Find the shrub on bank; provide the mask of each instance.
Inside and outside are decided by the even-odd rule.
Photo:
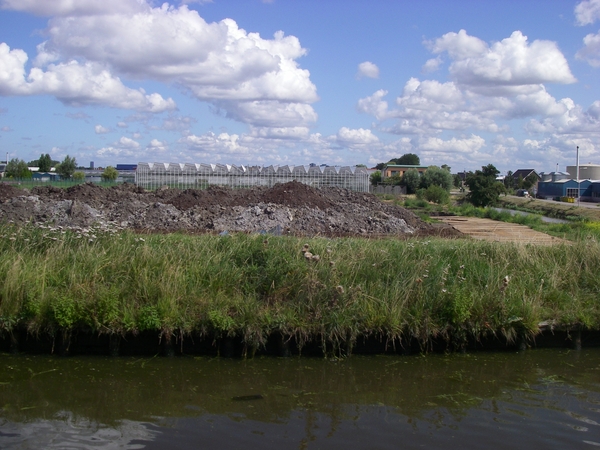
[[[449,203],[450,195],[448,191],[442,187],[435,185],[431,185],[425,189],[421,189],[417,191],[417,198],[421,199],[438,204],[445,204]]]

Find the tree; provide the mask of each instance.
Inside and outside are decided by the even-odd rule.
[[[72,177],[75,171],[77,166],[75,158],[73,158],[67,155],[61,163],[56,166],[56,172],[63,178],[67,179]]]
[[[371,185],[375,186],[380,183],[382,179],[381,172],[379,171],[374,171],[370,176],[370,181]]]
[[[39,169],[39,172],[48,172],[51,170],[52,164],[52,160],[49,154],[41,154],[37,164]]]
[[[113,167],[111,166],[107,166],[104,170],[101,176],[102,180],[105,181],[115,181],[119,175],[117,170]]]
[[[408,194],[412,194],[416,192],[421,182],[421,176],[416,169],[412,168],[403,173],[402,180],[402,185],[406,186]]]
[[[408,153],[401,156],[401,157],[394,160],[396,165],[420,165],[420,159],[418,155],[410,153]]]
[[[505,178],[504,179],[504,184],[507,189],[509,189],[509,190],[514,188],[515,181],[513,172],[509,170],[507,173]]]
[[[499,172],[491,163],[486,166],[483,166],[481,171],[477,170],[473,173],[469,173],[466,179],[466,184],[469,188],[470,191],[467,195],[467,200],[475,206],[484,207],[495,204],[499,198],[499,194],[505,190],[504,184],[495,180]]]
[[[533,186],[539,181],[539,177],[534,173],[532,171],[523,181],[523,188],[528,190]]]
[[[81,171],[75,171],[72,176],[73,180],[78,181],[83,181],[85,178],[85,173]]]
[[[451,172],[451,167],[446,164],[444,164],[440,167],[443,169],[449,171],[447,172]]]
[[[11,178],[31,178],[32,174],[28,167],[26,161],[15,158],[12,158],[7,164],[5,171],[5,176]]]
[[[421,179],[421,186],[425,189],[432,185],[439,186],[446,190],[446,191],[450,191],[453,183],[452,175],[448,170],[441,168],[437,166],[429,166],[422,176]]]
[[[386,163],[382,163],[384,162],[378,163],[375,167],[376,169],[382,171],[386,165],[420,165],[420,160],[418,155],[410,153],[407,153],[398,158],[391,159]]]
[[[499,174],[501,172],[497,169],[495,167],[493,164],[488,164],[487,166],[483,166],[482,169],[482,174],[485,176],[494,177],[494,181]]]
[[[455,174],[454,176],[453,174],[453,183],[454,187],[459,188],[462,186],[462,178],[459,174]]]

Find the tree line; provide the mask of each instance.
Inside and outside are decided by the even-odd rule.
[[[68,180],[83,181],[85,174],[81,171],[77,171],[78,167],[75,157],[67,156],[60,162],[52,159],[49,154],[41,154],[39,159],[31,161],[27,163],[22,159],[14,158],[7,162],[4,175],[8,179],[28,179],[32,178],[33,174],[29,167],[37,167],[39,173],[48,173],[54,168],[54,172],[59,175],[62,179]],[[115,181],[118,176],[118,172],[113,166],[107,166],[104,170],[101,176],[104,181]]]
[[[370,180],[372,185],[384,184],[404,186],[408,194],[415,194],[419,197],[437,203],[446,203],[449,198],[449,192],[453,186],[459,188],[468,187],[469,191],[466,196],[466,200],[475,206],[484,207],[497,203],[501,194],[506,194],[515,189],[530,189],[538,182],[538,177],[533,173],[524,178],[515,179],[513,173],[509,171],[503,181],[496,180],[500,172],[493,164],[489,164],[476,171],[466,173],[462,176],[458,174],[452,175],[450,167],[445,164],[440,167],[433,165],[428,167],[422,175],[416,168],[410,168],[401,175],[394,175],[383,178],[381,172],[387,165],[405,165],[420,166],[420,157],[415,154],[409,153],[397,158],[392,159],[387,163],[380,163],[376,165],[377,171],[372,174]]]

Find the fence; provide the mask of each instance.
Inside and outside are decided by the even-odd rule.
[[[338,166],[308,166],[302,165],[296,166],[290,165],[276,166],[242,166],[215,164],[145,163],[138,163],[135,175],[135,183],[146,189],[155,189],[164,185],[181,189],[192,188],[204,188],[210,185],[220,185],[235,188],[243,188],[259,186],[271,187],[277,183],[296,181],[315,187],[326,186],[335,186],[361,192],[369,192],[369,174],[366,168],[362,167]]]
[[[395,185],[391,185],[379,184],[375,186],[371,186],[370,191],[374,194],[379,194],[400,195],[406,195],[407,191],[405,186]]]

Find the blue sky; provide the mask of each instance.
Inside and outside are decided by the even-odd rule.
[[[97,166],[142,162],[217,163],[242,165],[299,164],[373,165],[407,153],[417,153],[425,165],[449,165],[455,171],[476,169],[491,162],[502,172],[528,167],[545,172],[575,164],[577,145],[582,163],[600,163],[600,0],[473,1],[251,0],[204,1],[103,0],[0,0],[0,158],[32,160],[48,152],[56,161],[72,155],[85,167],[93,160]]]

